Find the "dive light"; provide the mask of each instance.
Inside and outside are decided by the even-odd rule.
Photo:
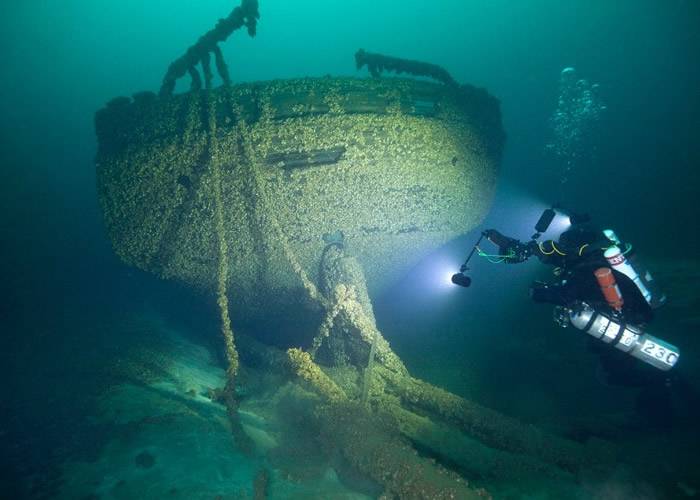
[[[459,286],[464,287],[469,287],[471,284],[471,278],[460,272],[461,273],[456,273],[452,275],[451,280],[452,283]]]
[[[548,229],[556,215],[556,212],[551,208],[547,208],[549,209],[544,210],[538,221],[535,226],[536,233],[532,237],[531,239],[535,240],[539,238]]]

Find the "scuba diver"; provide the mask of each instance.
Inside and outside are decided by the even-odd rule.
[[[535,282],[530,289],[530,295],[535,302],[555,304],[555,321],[562,326],[568,326],[569,320],[577,326],[570,314],[571,310],[581,312],[584,303],[591,309],[608,316],[612,320],[642,327],[653,319],[653,310],[664,304],[667,297],[660,293],[652,276],[634,258],[634,264],[629,263],[634,257],[631,245],[621,242],[612,230],[601,231],[591,225],[587,215],[571,215],[571,227],[560,235],[558,241],[550,240],[538,243],[539,231],[528,244],[505,236],[493,228],[485,231],[484,236],[499,247],[499,258],[506,263],[520,263],[535,255],[542,263],[554,266],[554,274],[557,278],[553,283]],[[545,221],[554,217],[553,211],[544,213]],[[616,334],[623,335],[619,328]],[[670,361],[675,361],[672,355]]]
[[[680,351],[676,347],[647,333],[647,326],[653,321],[654,311],[666,302],[666,297],[660,290],[651,273],[642,266],[629,243],[621,241],[613,230],[601,230],[595,227],[587,215],[568,212],[570,227],[555,240],[538,241],[540,237],[548,228],[562,207],[554,207],[544,211],[535,227],[536,232],[527,243],[507,236],[494,229],[484,230],[459,272],[451,277],[453,283],[465,287],[472,283],[467,274],[469,261],[475,253],[496,263],[515,264],[525,262],[531,257],[537,257],[542,263],[553,266],[555,279],[550,282],[535,281],[530,288],[530,296],[536,303],[548,303],[554,305],[554,320],[561,327],[573,326],[591,336],[591,349],[599,355],[600,363],[609,384],[644,388],[644,396],[638,399],[638,405],[648,404],[650,390],[653,394],[654,408],[637,408],[644,414],[651,412],[654,420],[668,418],[671,413],[661,399],[670,398],[669,388],[673,377],[668,373],[678,360]],[[484,237],[498,247],[498,254],[487,254],[479,246]]]
[[[664,304],[667,298],[659,290],[653,277],[636,259],[630,244],[621,242],[612,229],[602,231],[591,225],[588,215],[569,214],[570,228],[561,234],[558,240],[537,241],[557,215],[554,209],[546,209],[536,224],[536,233],[525,243],[502,234],[493,228],[484,231],[458,274],[451,277],[454,284],[469,286],[470,280],[465,273],[468,269],[467,264],[475,252],[498,262],[510,264],[522,263],[534,255],[543,263],[554,266],[555,281],[549,283],[535,282],[530,289],[530,295],[535,302],[553,304],[555,321],[562,327],[572,325],[640,360],[663,371],[670,370],[678,360],[679,353],[677,348],[644,332],[648,323],[653,320],[653,310]],[[498,255],[488,255],[478,246],[484,237],[499,248]]]

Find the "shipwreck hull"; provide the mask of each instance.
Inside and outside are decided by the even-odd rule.
[[[477,226],[486,213],[492,198],[504,139],[498,101],[482,90],[467,86],[455,87],[408,79],[325,78],[276,81],[234,86],[161,98],[149,93],[114,100],[96,114],[98,144],[97,167],[98,191],[108,233],[117,254],[129,265],[203,289],[216,289],[219,258],[216,233],[214,184],[219,181],[228,254],[229,295],[236,301],[236,317],[245,319],[276,307],[299,307],[305,294],[300,273],[317,282],[325,235],[342,231],[346,245],[364,268],[370,293],[379,293],[433,249]]]

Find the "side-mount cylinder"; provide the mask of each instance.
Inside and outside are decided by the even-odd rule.
[[[581,303],[570,311],[570,323],[577,328],[608,344],[611,344],[618,349],[629,354],[634,357],[663,371],[668,371],[677,363],[680,354],[678,348],[647,333],[637,326],[626,324],[611,316],[596,311],[587,304]]]

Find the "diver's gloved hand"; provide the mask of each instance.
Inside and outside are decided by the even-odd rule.
[[[525,261],[533,254],[532,242],[528,243],[523,243],[517,240],[513,240],[510,246],[505,249],[505,253],[502,254],[510,256],[504,262],[511,263],[520,263]]]

